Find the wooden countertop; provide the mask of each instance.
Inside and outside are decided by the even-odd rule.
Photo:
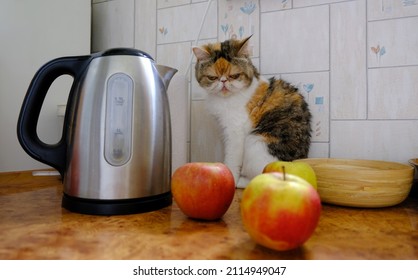
[[[61,208],[62,185],[58,177],[33,177],[31,172],[15,172],[13,173],[0,173],[0,259],[125,259],[285,259],[289,260],[298,259],[414,259],[418,259],[418,199],[410,197],[401,204],[393,207],[374,209],[363,209],[334,206],[324,204],[319,224],[313,236],[300,248],[285,252],[277,252],[255,244],[243,228],[239,213],[239,206],[242,190],[237,190],[233,203],[221,221],[211,222],[196,221],[185,217],[175,204],[157,211],[139,214],[120,216],[95,216],[73,213]]]

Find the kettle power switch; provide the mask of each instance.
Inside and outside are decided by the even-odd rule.
[[[105,150],[104,154],[108,163],[115,166],[121,166],[128,162],[131,156],[132,134],[132,117],[133,95],[133,81],[129,76],[123,73],[116,73],[109,78],[107,83],[106,102],[105,144]]]

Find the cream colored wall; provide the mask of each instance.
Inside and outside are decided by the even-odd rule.
[[[83,55],[90,53],[90,36],[91,4],[89,0],[40,0],[36,1],[28,0],[1,0],[0,5],[0,139],[0,172],[42,168],[48,167],[34,160],[25,153],[18,142],[16,131],[17,121],[23,99],[31,80],[39,68],[47,62],[55,58],[64,56]],[[61,135],[63,118],[57,115],[57,105],[65,104],[72,81],[69,76],[63,76],[54,82],[45,100],[40,117],[38,128],[39,137],[47,143],[55,143],[59,140]]]
[[[405,162],[410,158],[418,157],[418,112],[416,108],[418,101],[418,35],[415,29],[418,24],[418,0],[401,1],[395,0],[261,0],[257,1],[239,0],[225,1],[221,0],[205,1],[177,0],[114,0],[110,1],[93,1],[93,45],[98,49],[116,46],[136,47],[152,54],[158,62],[178,68],[180,73],[186,76],[189,83],[190,107],[188,102],[177,104],[173,112],[190,111],[189,127],[183,127],[190,155],[189,161],[213,161],[222,159],[222,145],[214,122],[206,113],[203,105],[205,94],[194,81],[193,65],[189,68],[191,48],[199,36],[198,44],[209,41],[224,40],[233,37],[239,38],[252,34],[253,59],[263,75],[281,77],[297,85],[308,100],[314,116],[313,124],[314,132],[310,157],[339,157],[387,160]],[[205,12],[207,16],[200,29]]]

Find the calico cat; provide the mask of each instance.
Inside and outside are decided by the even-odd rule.
[[[231,39],[220,43],[209,44],[192,48],[197,60],[195,68],[195,75],[199,85],[209,93],[206,102],[208,112],[216,118],[223,132],[225,155],[224,163],[229,167],[233,174],[237,187],[244,188],[253,177],[261,173],[267,163],[279,160],[288,161],[308,157],[311,138],[311,115],[307,103],[295,87],[280,79],[271,78],[267,80],[261,77],[256,67],[252,64],[248,48],[249,37],[242,40]]]

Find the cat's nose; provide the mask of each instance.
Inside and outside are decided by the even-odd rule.
[[[224,83],[228,80],[227,79],[223,77],[219,80],[223,83]]]

